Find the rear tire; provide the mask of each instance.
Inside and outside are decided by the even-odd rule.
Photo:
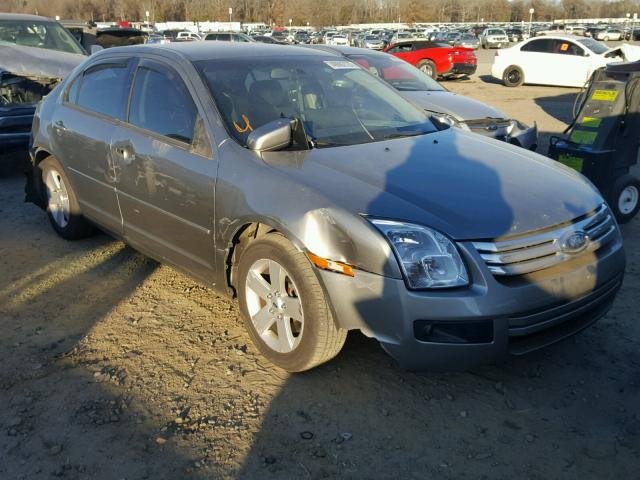
[[[610,206],[619,224],[624,224],[628,222],[637,214],[640,209],[640,180],[629,174],[624,174],[615,181],[611,196]]]
[[[77,240],[90,236],[96,229],[82,216],[76,195],[60,162],[52,155],[39,164],[42,173],[42,177],[45,193],[45,203],[47,215],[53,228],[59,236],[67,240]]]
[[[524,82],[524,75],[522,70],[520,67],[512,65],[506,68],[503,73],[503,82],[505,86],[510,87],[517,87],[521,86]]]
[[[425,59],[417,63],[417,68],[427,75],[434,79],[438,78],[437,77],[437,71],[435,63],[433,61]]]
[[[237,282],[240,311],[246,328],[253,343],[270,362],[289,372],[299,372],[311,369],[330,360],[340,352],[346,340],[347,330],[337,328],[325,294],[312,265],[305,254],[296,249],[286,238],[278,234],[269,234],[248,245],[239,260]]]

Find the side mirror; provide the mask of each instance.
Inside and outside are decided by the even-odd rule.
[[[92,55],[104,49],[102,46],[95,44],[93,45],[91,45],[90,52],[91,56]]]
[[[282,118],[268,123],[256,129],[250,133],[247,139],[247,145],[251,150],[259,152],[267,152],[280,150],[290,146],[292,142],[292,130],[295,120]]]

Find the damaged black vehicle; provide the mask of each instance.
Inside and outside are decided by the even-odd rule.
[[[46,95],[74,68],[86,59],[86,53],[71,34],[57,22],[46,18],[32,15],[0,14],[0,154],[13,153],[27,153],[32,121],[37,103]]]

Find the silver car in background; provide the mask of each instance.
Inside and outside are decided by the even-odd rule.
[[[358,330],[376,339],[406,369],[464,368],[539,349],[581,331],[608,311],[621,284],[626,261],[619,230],[600,194],[580,174],[524,149],[432,122],[427,114],[388,85],[345,58],[308,48],[236,42],[196,42],[180,44],[124,47],[105,50],[90,57],[39,104],[33,123],[32,169],[27,188],[29,199],[45,208],[54,231],[70,241],[89,235],[96,225],[144,253],[184,271],[221,294],[236,297],[248,335],[266,358],[286,371],[304,371],[330,360],[341,350],[349,330]]]
[[[438,122],[502,141],[534,151],[537,149],[538,133],[536,125],[528,126],[517,120],[511,118],[506,114],[490,106],[478,101],[449,91],[431,77],[406,62],[386,53],[348,47],[313,46],[313,47],[341,55],[360,65],[368,71],[393,86],[405,97],[431,114]]]

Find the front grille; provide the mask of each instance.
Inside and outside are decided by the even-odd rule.
[[[568,224],[552,230],[511,239],[507,239],[495,242],[473,242],[474,246],[492,273],[497,276],[513,276],[526,274],[548,268],[565,261],[590,252],[595,252],[613,240],[616,235],[616,226],[611,214],[606,205],[602,204],[599,208],[587,215],[579,218]],[[578,253],[571,253],[563,244],[564,240],[568,238],[572,233],[582,231],[587,235],[588,240],[586,248]]]
[[[500,139],[506,138],[509,132],[509,128],[511,125],[511,121],[507,119],[480,119],[476,120],[468,120],[464,122],[465,124],[472,132],[494,138],[500,137]]]

